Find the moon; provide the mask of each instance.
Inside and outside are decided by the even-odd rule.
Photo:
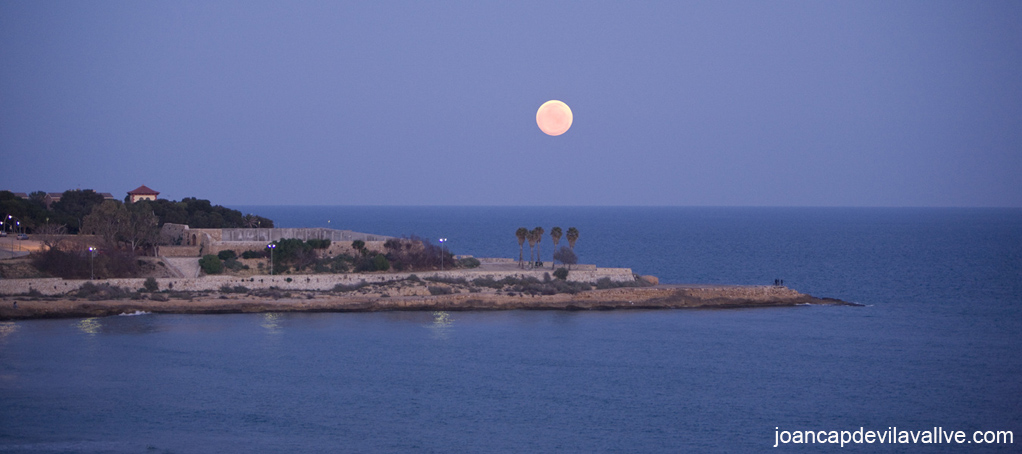
[[[542,104],[539,108],[536,115],[536,120],[539,127],[546,134],[552,136],[558,136],[564,133],[572,126],[573,116],[571,109],[563,102],[558,100],[551,100]]]

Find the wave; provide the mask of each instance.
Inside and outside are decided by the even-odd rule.
[[[129,316],[148,315],[152,313],[147,311],[136,310],[135,312],[131,313],[122,313],[118,315],[120,316]]]

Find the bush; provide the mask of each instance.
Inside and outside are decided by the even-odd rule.
[[[390,269],[390,263],[387,259],[383,254],[377,254],[373,260],[373,263],[377,271],[386,271]]]
[[[562,280],[566,280],[567,276],[568,276],[569,272],[566,268],[562,267],[555,270],[553,274],[555,278]]]
[[[255,251],[251,250],[243,251],[241,257],[245,259],[263,258],[268,256],[266,250],[257,250]]]
[[[218,253],[217,256],[220,260],[227,261],[233,260],[237,258],[236,252],[232,250],[223,250]]]
[[[66,252],[56,248],[52,248],[40,253],[32,254],[31,259],[33,265],[41,272],[65,279],[89,279],[93,269],[96,279],[119,278],[129,278],[138,276],[140,270],[137,258],[130,251],[104,250],[91,257],[89,251],[79,252]]]
[[[331,244],[331,240],[329,239],[322,240],[316,239],[309,239],[306,243],[314,249],[328,249]]]
[[[425,280],[433,282],[442,283],[453,285],[457,284],[460,285],[468,285],[468,281],[462,277],[455,278],[443,276],[434,276],[425,278]]]
[[[466,257],[459,260],[458,265],[463,268],[476,268],[480,266],[480,261],[473,257]]]
[[[368,285],[364,283],[359,283],[357,284],[348,285],[342,284],[336,284],[332,290],[333,292],[337,292],[339,293],[356,291]]]
[[[86,282],[78,289],[76,296],[80,298],[86,298],[92,300],[111,300],[129,298],[133,293],[119,287],[108,284],[101,284],[97,285],[90,282]]]
[[[146,291],[150,292],[150,293],[158,291],[159,287],[158,283],[154,277],[148,277],[145,281],[143,285]]]
[[[224,261],[223,264],[226,268],[236,271],[246,268],[246,265],[244,265],[240,262],[233,258]]]
[[[562,246],[554,252],[553,258],[555,261],[559,261],[564,264],[570,265],[577,264],[577,257],[573,250],[567,247]]]
[[[202,257],[199,262],[200,267],[204,273],[210,275],[223,273],[223,264],[219,258],[216,255],[208,254]]]
[[[433,286],[428,286],[427,288],[430,294],[435,296],[436,295],[443,295],[454,294],[453,290],[449,287]]]

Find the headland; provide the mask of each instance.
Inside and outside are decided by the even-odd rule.
[[[471,311],[476,310],[585,310],[776,307],[803,305],[855,305],[840,300],[815,297],[781,286],[663,285],[652,285],[656,278],[634,276],[628,268],[597,268],[572,273],[575,280],[550,279],[548,270],[498,270],[485,268],[480,270],[437,271],[425,273],[377,273],[329,275],[256,276],[245,278],[226,276],[208,276],[190,279],[158,279],[159,291],[145,291],[143,279],[114,279],[102,281],[78,281],[54,279],[0,279],[0,320],[104,316],[137,313],[213,314],[267,312]]]

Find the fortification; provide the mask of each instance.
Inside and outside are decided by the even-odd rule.
[[[242,286],[252,289],[268,289],[272,287],[288,290],[324,291],[333,289],[337,284],[350,285],[365,283],[381,283],[403,280],[414,274],[421,278],[472,279],[488,277],[497,280],[507,277],[521,278],[531,276],[542,280],[549,270],[526,270],[504,271],[476,270],[457,270],[408,273],[369,273],[297,275],[261,275],[248,277],[226,276],[208,276],[196,278],[156,278],[160,289],[167,289],[187,291],[215,291],[224,286]],[[36,292],[48,296],[69,294],[76,291],[87,282],[103,283],[135,291],[144,286],[145,279],[137,278],[95,280],[65,280],[57,278],[35,279],[0,279],[0,295],[21,295]],[[615,282],[628,282],[636,279],[629,268],[596,268],[591,270],[571,270],[567,280],[594,283],[603,277]]]
[[[364,241],[368,250],[383,251],[383,242],[394,237],[350,231],[324,228],[257,228],[193,229],[186,225],[168,223],[160,230],[164,241],[171,245],[159,247],[159,255],[170,257],[198,257],[205,254],[215,254],[224,250],[233,250],[238,253],[248,250],[261,250],[270,242],[286,239],[314,240],[330,240],[332,244],[329,253],[349,252],[351,242],[358,240]]]

